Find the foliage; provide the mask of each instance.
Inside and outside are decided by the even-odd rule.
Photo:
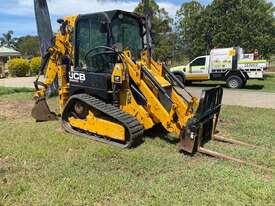
[[[17,50],[21,52],[24,56],[36,56],[40,54],[39,45],[39,38],[36,36],[31,36],[27,35],[29,36],[25,36],[18,38],[16,45]]]
[[[153,0],[149,0],[149,7],[152,14],[152,33],[153,47],[153,51],[155,58],[161,61],[164,61],[171,57],[174,43],[174,38],[172,31],[172,26],[173,20],[169,17],[168,13],[164,8],[160,8],[158,4]],[[135,9],[134,11],[139,14],[144,15],[144,3],[142,0]]]
[[[26,76],[29,73],[30,69],[30,65],[28,60],[21,58],[14,58],[16,59],[11,59],[8,63],[8,67],[9,73],[11,76],[22,77]]]
[[[157,60],[166,61],[172,58],[175,62],[182,62],[185,55],[191,58],[200,55],[208,54],[211,49],[217,47],[224,47],[241,46],[248,52],[252,52],[257,48],[264,57],[268,57],[275,52],[275,20],[273,14],[275,10],[270,1],[262,0],[214,0],[208,6],[204,6],[195,0],[187,3],[183,3],[181,7],[177,12],[176,19],[176,26],[173,30],[173,19],[169,17],[167,11],[159,6],[155,0],[149,0],[149,5],[152,16],[153,55]],[[19,38],[17,43],[12,36],[13,32],[9,31],[7,34],[3,34],[3,36],[0,40],[2,45],[7,45],[11,47],[15,47],[25,56],[35,56],[39,55],[39,41],[37,36],[27,36]],[[134,11],[143,15],[144,5],[144,1],[140,1]]]
[[[186,50],[181,49],[191,58],[200,55],[209,53],[210,49],[217,47],[225,47],[240,46],[247,50],[245,52],[252,52],[257,49],[266,57],[275,52],[275,26],[273,13],[274,9],[272,3],[269,3],[264,0],[234,0],[230,1],[224,0],[214,0],[211,4],[205,7],[196,1],[182,4],[181,8],[177,11],[177,29],[179,32],[181,38],[181,42],[187,47]]]
[[[196,56],[198,52],[201,55],[205,54],[204,53],[204,46],[205,42],[201,41],[202,31],[200,31],[200,27],[201,27],[199,23],[201,21],[201,17],[203,9],[202,5],[196,1],[193,1],[188,3],[184,3],[181,7],[177,12],[176,16],[177,20],[177,31],[179,35],[179,40],[177,44],[182,53],[186,53],[190,57]]]
[[[15,48],[15,47],[17,40],[16,38],[13,38],[13,31],[8,31],[7,33],[3,33],[1,38],[0,39],[0,46],[4,46],[10,48]]]
[[[41,57],[33,57],[31,61],[30,62],[30,71],[31,75],[37,75],[41,64]]]

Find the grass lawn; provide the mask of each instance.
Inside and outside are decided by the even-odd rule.
[[[252,91],[271,92],[275,92],[275,74],[266,74],[264,80],[248,80],[246,86],[240,90]],[[193,82],[191,86],[206,87],[213,87],[218,85],[222,85],[225,89],[226,87],[226,83],[223,81],[203,81],[201,82]]]
[[[1,96],[9,94],[21,93],[32,92],[34,91],[34,89],[28,88],[15,88],[15,87],[13,88],[0,86],[0,94]]]
[[[116,147],[100,143],[63,132],[59,122],[35,123],[30,117],[31,100],[32,92],[19,93],[0,96],[0,205],[64,205],[68,206],[93,205],[101,206],[106,205],[190,205],[275,205],[275,175],[261,170],[229,161],[224,161],[197,154],[192,157],[178,153],[176,144],[171,142],[172,137],[156,130],[146,133],[144,143],[134,149],[128,150],[123,150]],[[257,109],[229,106],[224,106],[222,110],[221,121],[218,128],[224,136],[231,136],[260,146],[266,149],[251,149],[244,147],[213,142],[207,144],[206,147],[245,159],[253,159],[256,163],[275,169],[275,154],[268,150],[275,150],[275,127],[274,122],[275,110],[267,109]]]

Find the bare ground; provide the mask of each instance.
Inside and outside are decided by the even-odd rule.
[[[6,78],[0,79],[0,86],[9,87],[22,87],[33,88],[34,86],[33,82],[35,81],[36,77],[21,77],[19,78]]]
[[[30,99],[30,101],[16,101],[0,100],[0,119],[4,119],[15,120],[24,117],[30,117],[31,111],[32,105],[33,107],[33,103]],[[24,118],[23,118],[24,120],[26,119]]]

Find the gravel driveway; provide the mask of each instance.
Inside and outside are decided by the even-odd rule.
[[[227,89],[225,87],[224,91],[223,100],[223,104],[228,105],[236,105],[249,107],[270,108],[275,109],[275,93],[258,92],[250,91],[235,90]],[[203,88],[193,87],[188,87],[188,90],[195,96],[199,97]]]
[[[275,109],[275,93],[256,92],[252,91],[232,90],[228,89],[224,89],[224,93],[223,104],[228,105],[237,105],[242,106],[251,107],[270,108]],[[35,79],[34,77],[25,77],[21,78],[12,78],[0,79],[0,86],[13,87],[28,87],[33,88],[33,83]],[[203,88],[195,87],[188,87],[188,89],[194,96],[198,96],[199,97]]]
[[[36,77],[21,77],[19,78],[6,78],[0,79],[0,86],[11,87],[21,87],[34,88],[34,86],[33,82],[35,81]]]

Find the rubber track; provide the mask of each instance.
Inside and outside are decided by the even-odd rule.
[[[106,104],[106,103],[94,97],[87,94],[78,94],[70,97],[65,107],[64,111],[62,115],[62,122],[64,129],[68,132],[85,137],[98,141],[118,146],[124,148],[129,148],[134,146],[140,139],[143,135],[144,128],[143,127],[136,118],[114,106],[110,104]],[[67,120],[70,110],[74,101],[78,101],[82,102],[86,104],[91,108],[91,107],[101,112],[107,116],[107,117],[112,118],[118,122],[119,122],[125,127],[127,131],[128,137],[126,137],[127,141],[125,144],[113,141],[110,139],[106,139],[105,137],[101,137],[97,135],[90,133],[86,131],[80,131],[80,129],[75,129],[71,126]]]

